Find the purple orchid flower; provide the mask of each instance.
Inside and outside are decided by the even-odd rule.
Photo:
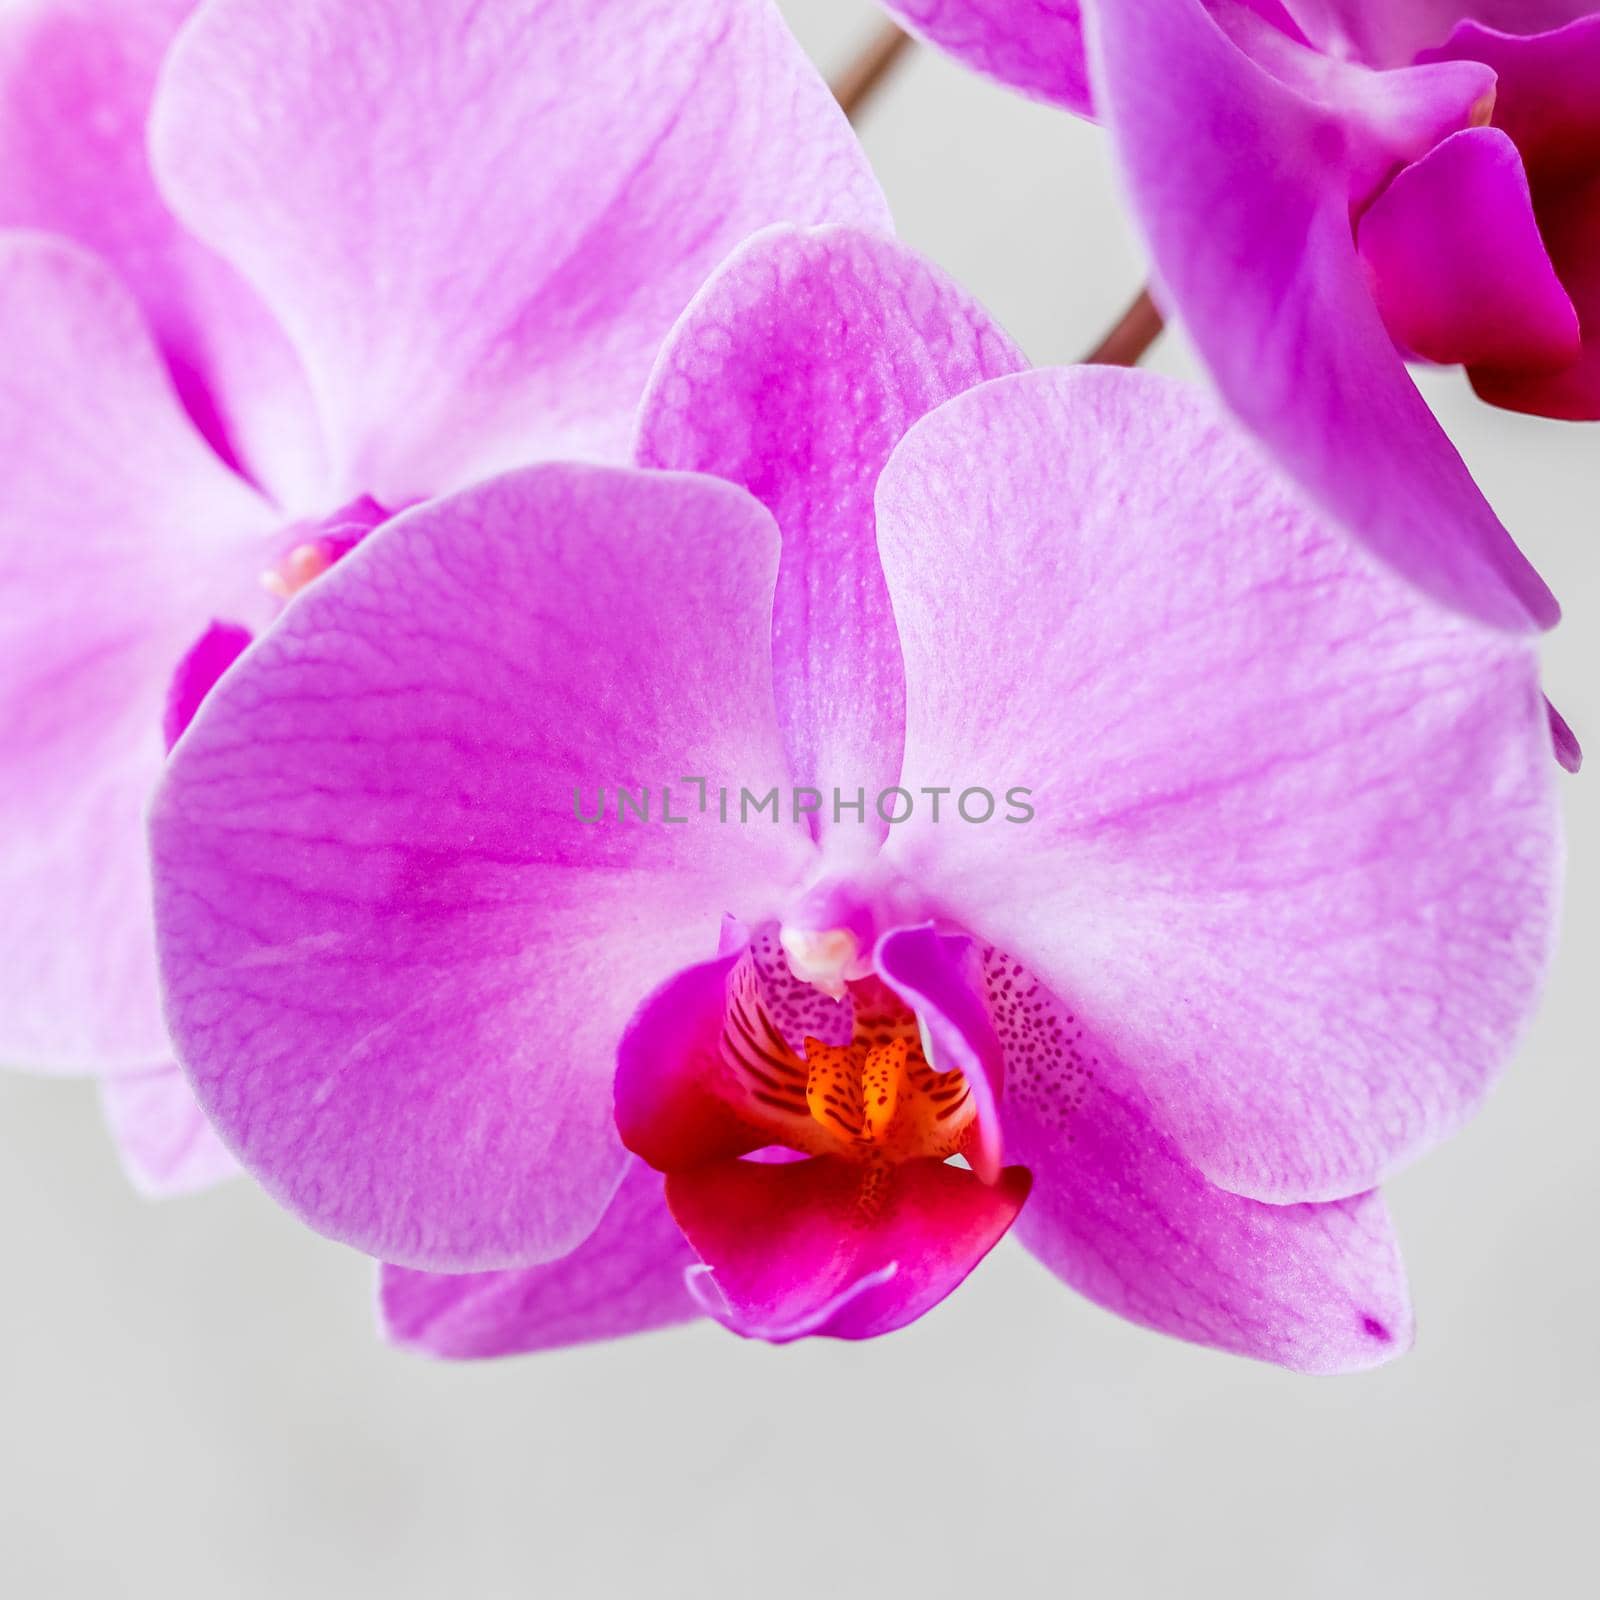
[[[888,8],[924,36],[1028,93],[1105,121],[1156,268],[1158,298],[1181,319],[1226,402],[1321,505],[1400,572],[1442,601],[1499,628],[1546,627],[1559,615],[1553,599],[1494,514],[1404,370],[1403,357],[1463,366],[1484,399],[1562,419],[1600,419],[1600,11],[1591,0],[1116,0],[1079,6],[1075,0],[890,0]]]
[[[707,1314],[750,1337],[869,1336],[903,1326],[950,1293],[1009,1228],[1068,1285],[1149,1327],[1311,1371],[1367,1367],[1405,1348],[1412,1322],[1397,1248],[1377,1184],[1469,1117],[1526,1022],[1553,940],[1561,843],[1532,646],[1439,610],[1316,521],[1201,393],[1142,373],[1026,370],[1000,330],[936,270],[881,236],[827,228],[770,230],[741,249],[699,295],[664,347],[641,412],[636,469],[543,465],[404,512],[305,595],[210,695],[174,753],[152,816],[159,939],[174,1038],[207,1113],[272,1194],[316,1228],[383,1259],[382,1310],[392,1339],[443,1356],[485,1356],[619,1334]]]
[[[159,1009],[142,817],[170,745],[216,678],[299,590],[396,509],[551,452],[626,460],[632,418],[660,342],[709,271],[746,235],[778,219],[888,225],[882,197],[841,115],[767,0],[206,0],[51,0],[0,15],[0,426],[9,447],[0,538],[0,719],[8,751],[0,880],[0,1060],[48,1071],[102,1073],[110,1118],[136,1180],[154,1191],[192,1187],[232,1169],[172,1060]]]

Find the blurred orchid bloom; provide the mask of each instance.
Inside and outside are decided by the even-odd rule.
[[[404,512],[307,593],[210,695],[170,763],[152,818],[159,940],[175,1040],[207,1111],[268,1190],[314,1227],[384,1260],[382,1307],[391,1339],[447,1357],[500,1355],[710,1316],[753,1338],[866,1337],[902,1327],[950,1293],[1009,1228],[1066,1284],[1151,1328],[1310,1371],[1368,1367],[1407,1347],[1412,1314],[1379,1183],[1468,1118],[1526,1024],[1552,945],[1561,854],[1549,741],[1531,645],[1431,606],[1314,519],[1202,393],[1143,374],[1101,369],[1029,372],[983,311],[910,251],[858,229],[769,230],[731,257],[670,335],[644,401],[634,469],[548,465]]]
[[[1562,419],[1600,419],[1600,8],[1587,0],[1106,0],[889,0],[888,9],[925,37],[1022,91],[1105,121],[1154,264],[1158,300],[1180,318],[1225,401],[1320,504],[1405,577],[1448,605],[1501,629],[1545,628],[1558,618],[1555,603],[1489,506],[1404,370],[1403,357],[1464,366],[1480,396],[1500,405]]]
[[[889,225],[881,196],[848,126],[767,0],[451,0],[42,0],[0,14],[0,424],[9,462],[0,494],[0,719],[7,745],[0,866],[0,1061],[45,1071],[101,1073],[111,1121],[135,1179],[152,1191],[194,1187],[232,1168],[172,1060],[158,1004],[143,816],[166,752],[214,681],[286,603],[396,509],[551,453],[626,460],[631,422],[659,343],[710,270],[744,237],[778,219]]]

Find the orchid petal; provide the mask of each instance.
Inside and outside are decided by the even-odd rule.
[[[883,199],[842,116],[768,0],[553,0],[487,5],[472,0],[318,0],[210,0],[172,50],[152,120],[152,151],[163,190],[177,215],[245,274],[288,329],[306,364],[348,494],[367,492],[391,506],[533,459],[591,454],[622,460],[633,413],[661,339],[709,272],[746,235],[774,221],[848,220],[888,228]]]
[[[0,622],[0,734],[9,768],[0,799],[0,1061],[51,1071],[139,1070],[170,1055],[158,1001],[142,817],[164,760],[162,724],[173,669],[213,617],[266,609],[255,579],[260,538],[274,522],[272,510],[218,462],[185,417],[134,302],[102,263],[74,245],[41,234],[0,234],[0,427],[12,465],[0,481],[0,583],[7,600]]]
[[[1167,1134],[1212,1183],[1268,1202],[1337,1199],[1362,1191],[1463,1123],[1513,1049],[1533,1006],[1555,935],[1561,850],[1549,727],[1531,647],[1442,613],[1366,560],[1288,497],[1267,461],[1198,394],[1149,375],[1075,368],[998,380],[949,403],[910,431],[879,481],[879,541],[907,662],[907,787],[960,775],[1031,789],[1032,821],[955,829],[917,817],[892,833],[886,852],[952,924],[1023,958],[1135,1068]]]
[[[876,551],[872,495],[881,466],[910,423],[958,392],[1026,365],[1016,348],[980,307],[927,260],[893,241],[854,229],[771,230],[747,243],[704,288],[663,348],[642,411],[638,448],[640,464],[710,473],[746,487],[774,513],[784,540],[773,626],[774,678],[780,717],[795,779],[820,790],[877,793],[897,778],[903,726],[903,684],[899,651]]]
[[[1310,39],[1321,48],[1347,55],[1378,67],[1396,67],[1409,63],[1428,47],[1442,45],[1458,23],[1470,18],[1506,33],[1525,34],[1556,28],[1592,12],[1595,0],[1281,0]]]
[[[624,1169],[610,1095],[616,1047],[631,1009],[696,947],[714,949],[723,912],[769,916],[812,852],[800,830],[762,821],[743,828],[695,807],[693,787],[675,788],[666,819],[585,821],[594,787],[670,787],[683,772],[752,784],[782,772],[766,647],[778,538],[766,513],[747,495],[710,479],[558,465],[514,474],[401,515],[372,536],[302,596],[213,692],[173,755],[153,819],[158,927],[173,1035],[207,1112],[262,1183],[313,1226],[396,1264],[453,1271],[523,1266],[567,1253],[592,1232]]]
[[[911,34],[943,50],[972,69],[1037,99],[1086,117],[1095,115],[1085,51],[1083,9],[1080,0],[882,0],[885,9]],[[1297,31],[1281,0],[1234,0],[1238,5],[1295,35]]]
[[[948,52],[969,67],[1038,99],[1086,116],[1093,114],[1084,54],[1082,22],[1078,0],[883,0],[884,7],[912,34]]]
[[[171,1062],[151,1070],[103,1079],[100,1091],[105,1114],[129,1179],[139,1191],[155,1198],[193,1193],[237,1174],[239,1166],[205,1118],[181,1069]]]
[[[283,333],[238,274],[184,231],[157,194],[146,154],[145,124],[160,65],[178,27],[194,9],[194,0],[54,0],[0,10],[0,227],[49,231],[93,251],[115,270],[141,306],[186,408],[208,441],[229,464],[240,464],[282,504],[306,508],[321,486],[321,445],[303,374]]]
[[[1481,621],[1516,632],[1550,625],[1559,615],[1553,599],[1488,505],[1409,377],[1372,300],[1351,232],[1350,207],[1389,160],[1411,160],[1469,118],[1479,79],[1436,77],[1437,66],[1381,75],[1338,70],[1339,107],[1261,68],[1221,31],[1199,0],[1117,0],[1095,5],[1092,37],[1098,99],[1159,275],[1164,302],[1180,317],[1225,401],[1323,510],[1423,592]],[[1321,67],[1326,92],[1334,87],[1334,68]]]
[[[1017,1227],[1018,1239],[1068,1286],[1120,1316],[1177,1338],[1311,1373],[1360,1371],[1405,1355],[1413,1339],[1413,1321],[1401,1258],[1385,1204],[1376,1192],[1324,1203],[1268,1205],[1214,1187],[1183,1159],[1139,1100],[1104,1097],[1091,1115],[1072,1118],[1072,1144],[1039,1142],[1024,1118],[1012,1149],[1035,1175],[1035,1189]]]
[[[1011,1079],[1006,1102],[1008,1153],[1033,1172],[1034,1187],[1016,1230],[1020,1241],[1070,1286],[1117,1314],[1176,1337],[1314,1373],[1367,1368],[1401,1355],[1411,1342],[1412,1316],[1399,1252],[1381,1197],[1372,1193],[1323,1204],[1268,1205],[1218,1190],[1187,1162],[1166,1134],[1131,1071],[1073,1009],[1013,959],[990,950],[985,959],[986,990]]]
[[[1546,704],[1550,725],[1553,750],[1557,760],[1564,770],[1575,774],[1581,769],[1583,758],[1581,744],[1573,730],[1554,705],[1547,700]]]
[[[637,1160],[630,1164],[618,1190],[593,1233],[566,1256],[528,1269],[447,1275],[384,1265],[380,1277],[380,1309],[385,1337],[396,1346],[455,1361],[529,1353],[614,1338],[675,1325],[701,1316],[699,1305],[686,1287],[685,1275],[697,1259],[665,1205],[661,1176]]]

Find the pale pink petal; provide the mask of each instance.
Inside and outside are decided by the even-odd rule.
[[[305,380],[284,335],[239,275],[182,229],[155,190],[146,149],[146,119],[159,68],[177,28],[194,9],[194,0],[33,0],[0,9],[0,227],[40,229],[61,235],[100,255],[118,273],[140,304],[188,411],[208,440],[229,463],[239,463],[283,504],[313,510],[322,485],[321,444]]]
[[[1415,388],[1374,305],[1352,236],[1350,210],[1390,166],[1414,159],[1446,133],[1466,125],[1491,83],[1468,64],[1449,63],[1383,75],[1330,66],[1304,50],[1262,68],[1221,31],[1200,0],[1121,0],[1096,6],[1093,36],[1098,105],[1109,126],[1135,212],[1151,249],[1165,304],[1181,319],[1224,399],[1319,505],[1373,552],[1434,598],[1494,626],[1520,631],[1552,623],[1559,613],[1550,594],[1487,504],[1462,461]]]
[[[872,494],[883,462],[910,424],[955,393],[1026,365],[1013,344],[976,303],[927,260],[891,240],[849,228],[771,230],[748,243],[704,288],[664,346],[644,402],[637,446],[640,464],[706,472],[747,487],[772,510],[784,539],[773,625],[774,681],[794,777],[830,796],[835,788],[874,795],[898,776],[904,691],[899,652],[876,552]],[[831,824],[831,805],[819,813],[819,829]]]
[[[344,0],[211,0],[172,51],[152,121],[156,170],[172,208],[255,285],[291,334],[311,376],[347,494],[366,492],[393,506],[535,458],[569,455],[625,456],[633,413],[660,341],[713,267],[751,232],[776,221],[851,221],[888,228],[884,202],[841,113],[767,0]]]
[[[156,1068],[102,1080],[101,1095],[106,1118],[129,1178],[142,1193],[157,1197],[192,1193],[238,1174],[238,1165],[203,1115],[183,1074],[175,1064],[168,1063]]]
[[[886,1333],[919,1318],[960,1285],[1010,1226],[1028,1193],[1028,1173],[1009,1167],[992,1188],[972,1173],[934,1160],[912,1160],[868,1174],[862,1165],[827,1157],[780,1164],[735,1160],[673,1173],[667,1179],[668,1204],[708,1270],[691,1281],[708,1313],[742,1336],[781,1342],[812,1334],[860,1340]]]
[[[445,1271],[523,1266],[565,1254],[591,1233],[625,1165],[611,1113],[615,1050],[630,1012],[688,956],[715,948],[724,912],[769,917],[813,848],[798,828],[722,823],[680,778],[768,785],[782,772],[766,648],[778,539],[767,513],[745,494],[708,478],[552,466],[505,477],[395,518],[309,589],[210,695],[173,755],[152,824],[168,1021],[203,1105],[244,1162],[282,1202],[321,1230],[395,1263]],[[614,786],[649,790],[650,822],[616,819]],[[598,788],[607,792],[606,821],[592,817]]]
[[[1007,1064],[1006,1126],[1008,1155],[1030,1169],[1035,1184],[1017,1225],[1017,1238],[1070,1286],[1118,1314],[1177,1337],[1310,1372],[1346,1371],[1372,1366],[1404,1353],[1412,1339],[1412,1316],[1399,1251],[1381,1198],[1373,1193],[1322,1204],[1268,1205],[1215,1188],[1181,1156],[1137,1085],[1137,1064],[1124,1064],[1075,1010],[1011,958],[990,950],[985,957],[986,990]]]
[[[568,1255],[534,1268],[481,1273],[435,1274],[386,1265],[381,1269],[379,1299],[383,1333],[392,1344],[426,1355],[459,1360],[515,1355],[614,1338],[675,1325],[701,1316],[700,1306],[686,1287],[685,1276],[697,1259],[665,1205],[662,1176],[636,1160],[631,1164],[595,1231]]]
[[[1432,607],[1300,508],[1256,449],[1197,392],[1144,374],[1075,368],[998,380],[953,401],[913,428],[885,470],[878,494],[879,542],[908,665],[906,787],[965,780],[1030,790],[1031,821],[951,828],[918,817],[891,833],[887,852],[951,923],[1024,959],[1131,1066],[1174,1142],[1213,1183],[1267,1201],[1333,1199],[1359,1192],[1461,1125],[1510,1055],[1532,1010],[1554,938],[1561,852],[1549,726],[1532,648]]]
[[[256,623],[268,600],[254,580],[272,511],[219,463],[185,418],[134,302],[99,261],[64,240],[0,233],[0,426],[9,464],[0,484],[0,734],[7,769],[0,805],[0,1062],[59,1072],[138,1069],[169,1056],[157,995],[143,817],[164,758],[163,719],[174,669],[218,615]]]
[[[1577,315],[1540,238],[1527,177],[1514,143],[1499,129],[1481,127],[1451,135],[1419,161],[1402,170],[1361,218],[1357,237],[1383,320],[1398,344],[1415,355],[1440,363],[1542,370],[1568,366],[1579,354],[1581,335]]]

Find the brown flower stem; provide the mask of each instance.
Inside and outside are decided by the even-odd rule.
[[[1126,366],[1136,366],[1163,331],[1164,322],[1147,289],[1143,289],[1119,321],[1085,359],[1087,363]]]
[[[892,22],[883,27],[850,64],[833,87],[835,97],[847,118],[854,122],[913,42],[911,37]]]

